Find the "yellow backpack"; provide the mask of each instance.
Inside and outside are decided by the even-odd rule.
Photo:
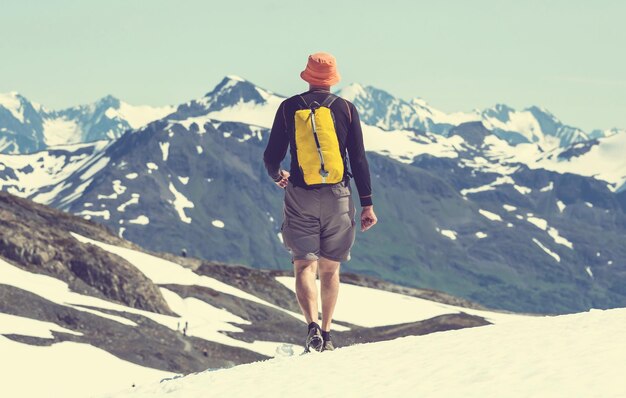
[[[343,180],[344,174],[344,160],[341,154],[335,126],[335,121],[330,107],[337,97],[331,93],[321,104],[315,101],[308,104],[303,97],[299,96],[305,106],[295,112],[295,138],[297,158],[301,172],[307,185],[334,184]]]

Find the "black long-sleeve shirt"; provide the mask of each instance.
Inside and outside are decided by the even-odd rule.
[[[339,97],[331,106],[335,122],[335,126],[341,153],[344,158],[347,150],[351,172],[355,180],[360,199],[361,206],[367,206],[372,204],[371,183],[369,169],[364,147],[362,131],[358,112],[351,102]],[[264,153],[264,163],[270,177],[275,180],[279,179],[280,164],[286,155],[287,148],[290,147],[291,160],[289,181],[294,185],[309,189],[315,189],[306,185],[302,174],[298,166],[297,155],[295,148],[295,118],[295,111],[300,109],[302,102],[297,95],[284,100],[280,105],[276,113],[270,135],[269,141]],[[300,94],[308,103],[315,101],[321,104],[330,92],[322,89],[313,89]],[[347,170],[344,170],[344,179],[347,179]]]

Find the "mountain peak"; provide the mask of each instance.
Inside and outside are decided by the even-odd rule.
[[[345,99],[352,102],[357,98],[366,97],[368,95],[365,87],[358,83],[350,83],[349,85],[337,91],[336,94]]]
[[[120,104],[121,101],[116,97],[110,94],[108,94],[95,102],[96,107],[103,107],[107,108],[111,107],[115,108],[119,108]]]

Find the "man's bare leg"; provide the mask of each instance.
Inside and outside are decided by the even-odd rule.
[[[294,260],[294,272],[296,280],[296,295],[300,306],[307,323],[318,322],[318,292],[316,282],[317,277],[318,261],[316,260]]]
[[[339,274],[340,266],[340,262],[330,260],[321,256],[319,259],[319,270],[321,289],[322,313],[322,323],[321,327],[323,331],[330,331],[333,314],[337,300],[340,282]]]

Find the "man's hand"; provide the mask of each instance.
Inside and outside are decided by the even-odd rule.
[[[288,178],[290,175],[290,173],[288,171],[284,170],[280,170],[279,173],[282,178],[276,181],[275,182],[278,187],[285,189],[288,183]]]
[[[368,206],[363,206],[361,214],[361,231],[363,232],[367,230],[377,223],[377,218],[375,214],[373,209],[373,205]]]

